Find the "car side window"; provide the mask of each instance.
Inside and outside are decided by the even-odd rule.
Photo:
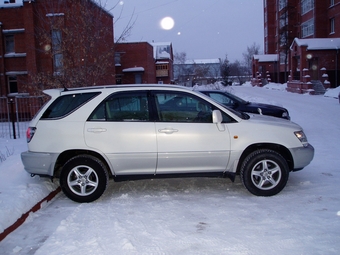
[[[91,121],[114,121],[125,122],[140,121],[144,122],[150,120],[147,92],[129,92],[127,93],[116,93],[112,95],[102,102],[93,112],[90,116],[88,120]]]
[[[97,92],[94,92],[92,93],[79,93],[64,95],[57,98],[46,110],[43,114],[41,118],[42,119],[59,119],[64,117],[70,114],[88,102],[95,97],[101,93]]]
[[[154,96],[156,103],[159,120],[163,122],[181,122],[204,123],[212,123],[212,105],[205,101],[201,99],[190,94],[179,92],[155,92]]]
[[[218,102],[222,103],[222,104],[230,106],[234,103],[232,99],[231,99],[225,95],[217,93],[209,93],[210,97]]]

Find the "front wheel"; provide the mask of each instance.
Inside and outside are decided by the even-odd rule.
[[[99,198],[104,192],[106,188],[108,180],[108,174],[105,165],[98,159],[90,155],[80,155],[74,157],[67,161],[63,167],[60,176],[60,185],[62,190],[67,197],[74,201],[79,202],[91,202]]]
[[[285,186],[288,180],[289,174],[289,169],[288,165],[286,161],[281,155],[274,151],[267,149],[260,149],[249,154],[245,159],[242,164],[240,173],[243,184],[252,194],[259,196],[270,196],[275,195],[281,191]]]

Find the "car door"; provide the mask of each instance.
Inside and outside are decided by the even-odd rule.
[[[116,175],[153,174],[155,173],[157,158],[157,149],[155,129],[154,121],[150,121],[150,116],[148,96],[146,91],[135,91],[133,92],[126,92],[114,93],[102,102],[94,111],[86,122],[84,131],[85,141],[88,146],[102,152],[109,160]]]
[[[225,124],[217,125],[212,122],[212,115],[213,107],[210,103],[199,97],[190,93],[183,92],[161,91],[155,91],[153,94],[156,103],[159,120],[155,123],[156,129],[158,152],[157,174],[213,172],[221,172],[225,171],[229,159],[230,149],[230,139],[228,130]]]

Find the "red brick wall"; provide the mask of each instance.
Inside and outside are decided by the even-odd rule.
[[[153,46],[146,42],[141,42],[137,43],[126,43],[116,44],[115,51],[121,54],[121,66],[116,67],[116,75],[122,75],[122,84],[135,84],[135,74],[130,72],[122,72],[123,69],[138,67],[143,67],[144,71],[142,74],[142,83],[156,83],[156,79],[155,62],[153,55]]]

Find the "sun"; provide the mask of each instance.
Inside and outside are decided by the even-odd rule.
[[[173,19],[174,18],[168,17],[166,17],[162,19],[160,23],[162,29],[166,30],[170,30],[174,27],[174,23],[175,23]]]

